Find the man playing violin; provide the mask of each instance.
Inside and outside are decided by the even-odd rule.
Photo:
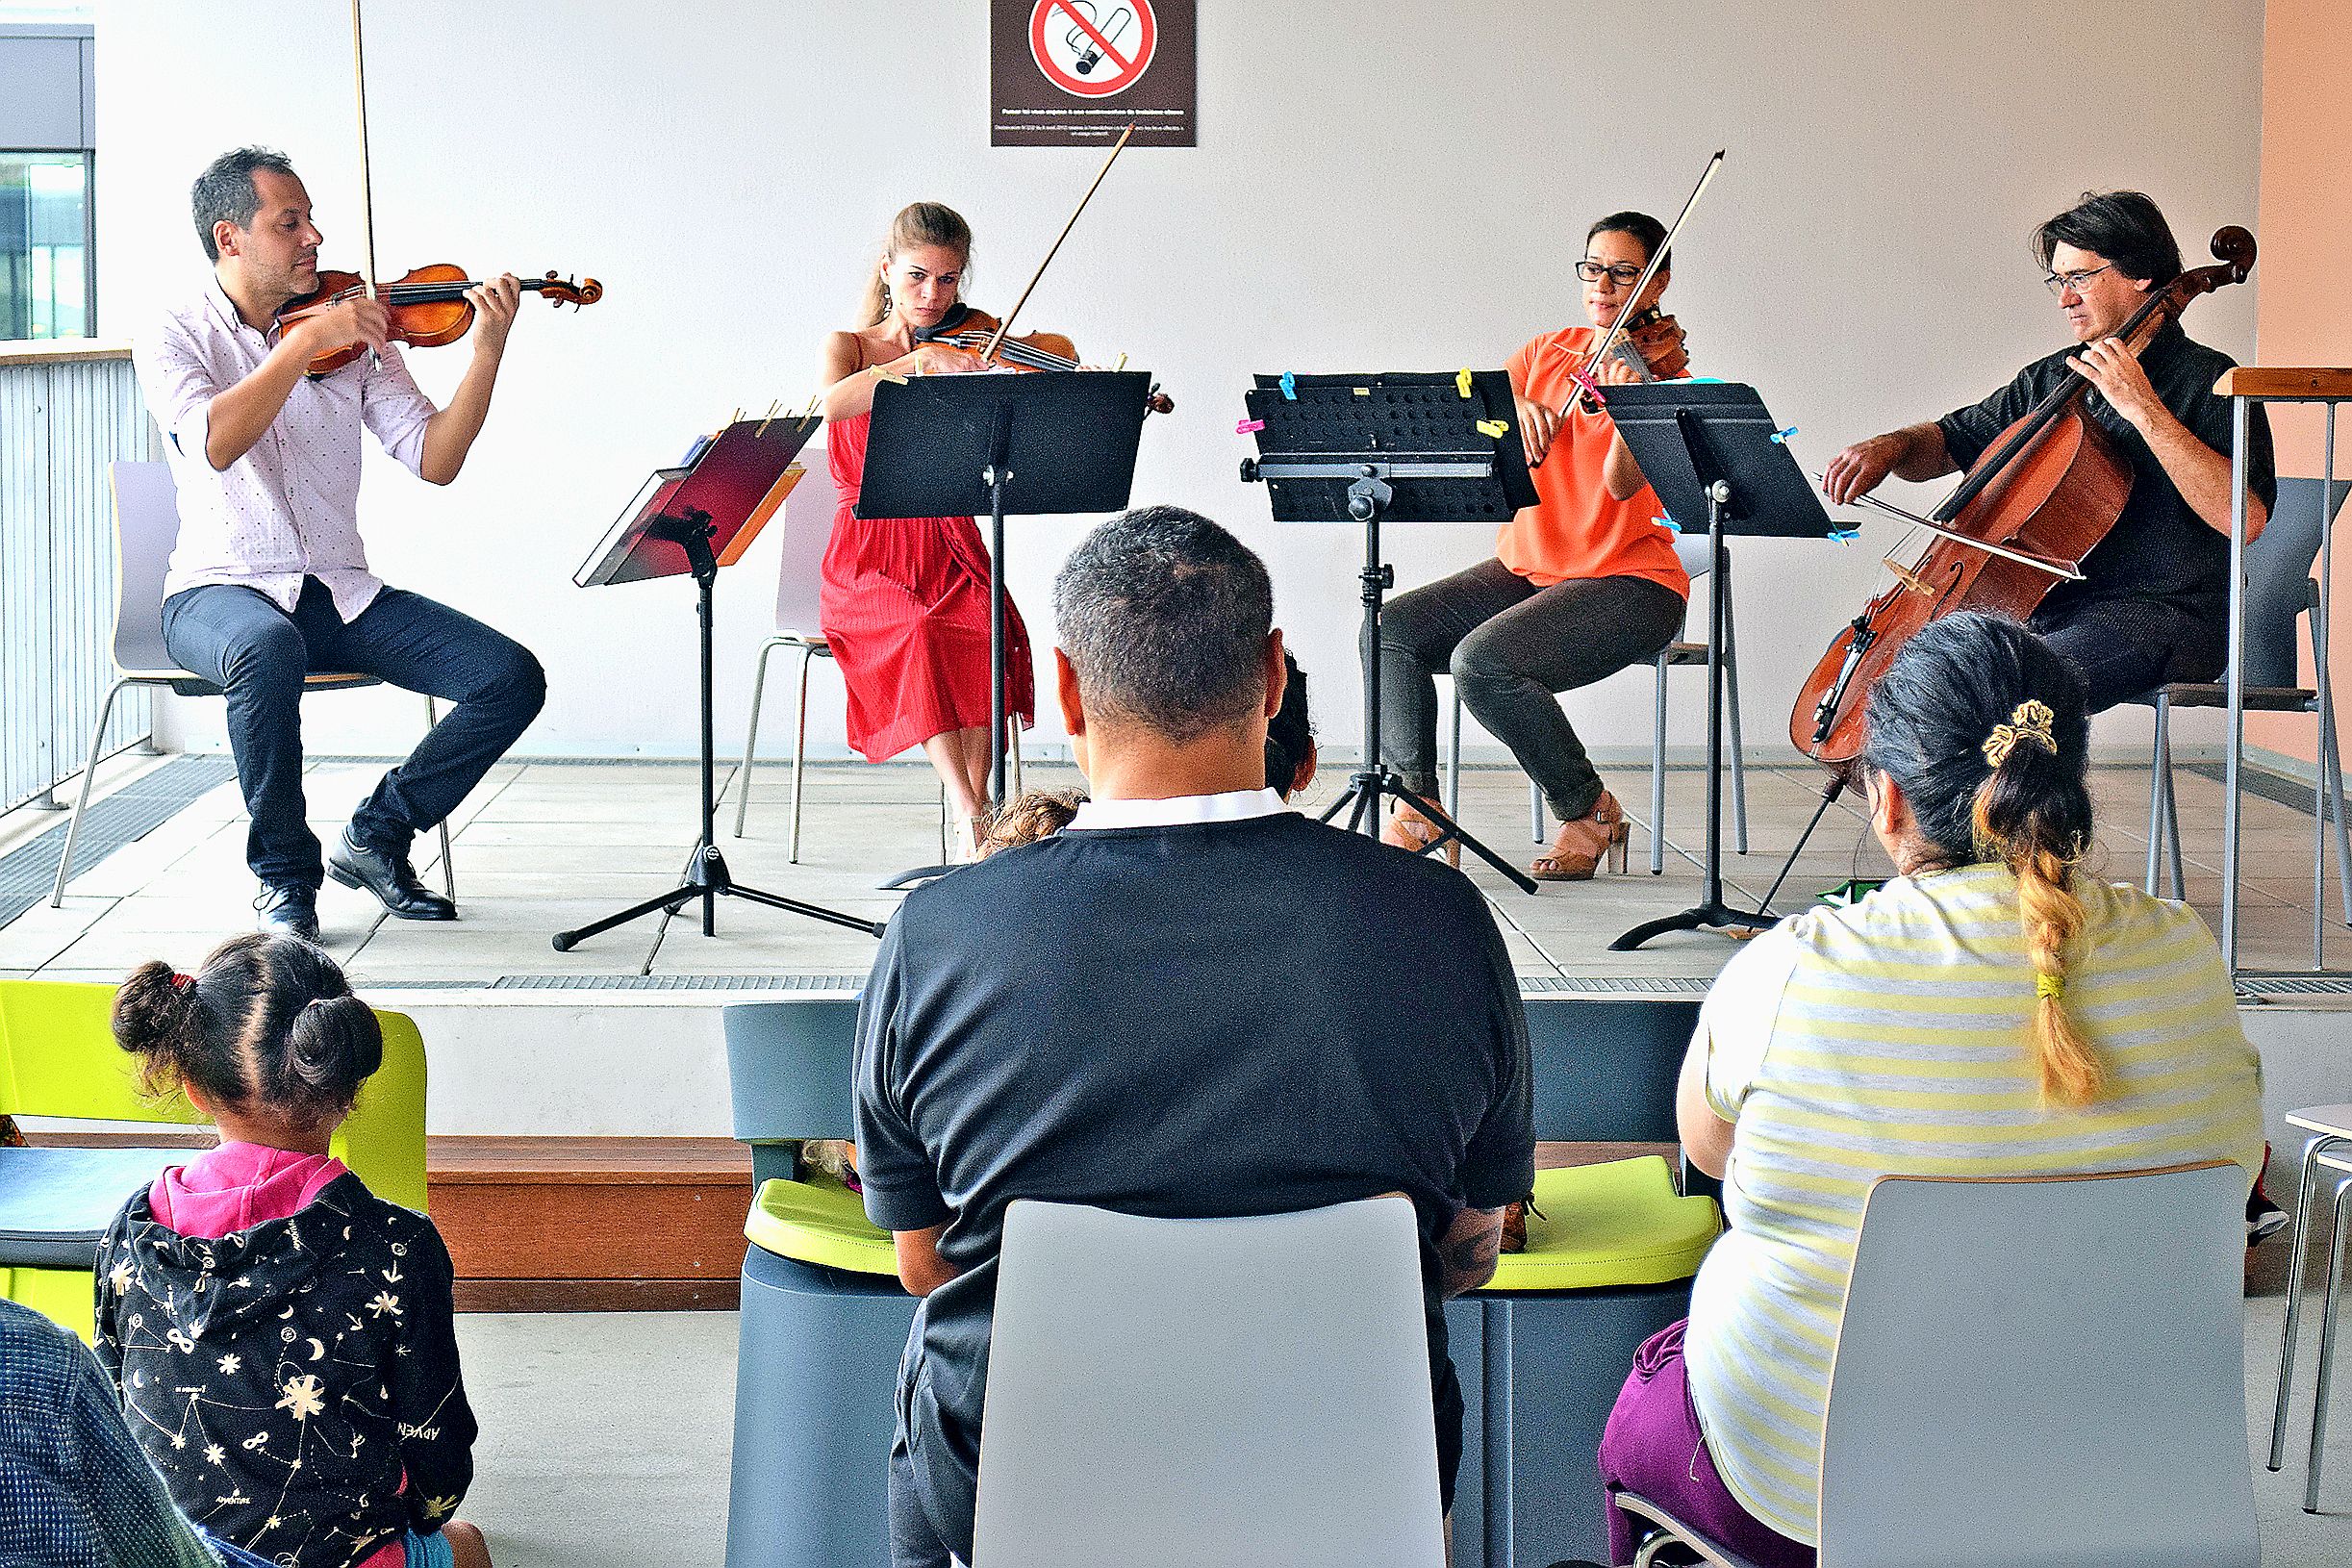
[[[1490,733],[1506,745],[1562,822],[1553,845],[1530,866],[1538,880],[1589,879],[1603,858],[1621,855],[1628,829],[1623,814],[1595,769],[1555,695],[1593,683],[1657,652],[1681,628],[1690,584],[1667,531],[1654,520],[1663,510],[1604,410],[1582,405],[1579,373],[1607,385],[1648,378],[1617,356],[1588,364],[1608,329],[1651,317],[1672,273],[1661,264],[1636,300],[1632,291],[1667,231],[1654,216],[1627,211],[1594,223],[1577,269],[1588,324],[1534,338],[1506,364],[1539,500],[1503,527],[1494,558],[1394,598],[1382,613],[1380,636],[1383,748],[1407,786],[1428,797],[1435,794],[1436,671],[1451,670],[1460,699]],[[1435,823],[1403,804],[1383,834],[1387,842],[1418,850],[1439,838]]]
[[[2072,370],[2090,382],[2082,408],[2112,439],[2134,472],[2130,493],[2116,524],[2081,563],[2084,581],[2060,584],[2043,599],[2030,623],[2085,675],[2092,712],[2105,709],[2171,680],[2214,680],[2225,661],[2231,484],[2231,404],[2212,390],[2232,358],[2188,338],[2177,320],[2167,321],[2136,358],[2115,335],[2147,296],[2182,272],[2180,249],[2158,205],[2138,191],[2094,193],[2039,226],[2035,240],[2046,279],[2079,345],[2038,359],[1984,402],[1848,446],[1828,466],[1825,490],[1840,505],[1871,491],[1889,475],[1918,483],[1966,468]],[[2269,424],[2261,407],[2252,409],[2248,452],[2248,538],[2260,534],[2277,493]]]
[[[454,810],[541,710],[545,681],[539,662],[518,644],[455,610],[387,585],[369,572],[356,523],[363,429],[413,473],[438,486],[454,481],[482,427],[520,293],[512,274],[468,291],[476,314],[472,359],[447,407],[438,409],[410,377],[382,304],[361,296],[282,328],[280,308],[317,290],[320,237],[306,190],[284,155],[250,146],[215,158],[191,188],[193,217],[215,277],[200,296],[171,311],[134,349],[149,406],[167,438],[181,522],[164,587],[164,639],[175,662],[224,691],[230,743],[250,821],[246,860],[261,883],[260,927],[317,938],[316,895],[324,874],[369,893],[401,919],[453,920],[455,906],[420,884],[408,858],[411,840]],[[299,702],[309,671],[358,672],[455,703],[408,758],[382,776],[327,859],[305,821]],[[305,375],[315,358],[356,344],[369,351],[331,374]]]

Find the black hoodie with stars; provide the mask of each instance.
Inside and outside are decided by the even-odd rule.
[[[354,1568],[410,1530],[431,1530],[450,1519],[470,1481],[476,1424],[464,1391],[454,1335],[451,1261],[428,1219],[373,1196],[356,1175],[342,1173],[297,1213],[215,1239],[186,1236],[154,1219],[147,1191],[133,1196],[101,1241],[96,1281],[96,1353],[115,1379],[130,1425],[185,1514],[209,1532],[289,1568]]]

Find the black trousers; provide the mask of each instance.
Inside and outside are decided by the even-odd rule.
[[[2096,714],[2170,681],[2211,681],[2220,676],[2227,648],[2216,644],[2213,628],[2198,618],[2170,605],[2150,600],[2110,599],[2041,607],[2028,624],[2085,677],[2088,711]]]
[[[1426,795],[1435,793],[1436,670],[1450,670],[1464,705],[1488,731],[1506,745],[1562,822],[1586,816],[1603,794],[1603,782],[1555,695],[1595,682],[1654,655],[1675,638],[1682,623],[1686,601],[1670,589],[1639,577],[1572,579],[1542,589],[1492,559],[1398,596],[1384,607],[1380,627],[1382,752],[1409,787]]]
[[[388,772],[351,816],[354,839],[380,851],[405,853],[414,834],[435,825],[455,809],[539,713],[546,694],[543,668],[522,645],[466,615],[415,594],[387,587],[348,624],[341,620],[323,583],[308,577],[291,616],[255,589],[231,585],[203,586],[175,594],[163,606],[165,645],[179,666],[220,687],[227,697],[228,735],[250,822],[246,859],[265,885],[318,887],[324,876],[320,844],[306,822],[299,716],[305,675],[312,671],[353,671],[455,703],[406,759]]]

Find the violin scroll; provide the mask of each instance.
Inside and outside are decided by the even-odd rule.
[[[2212,254],[2236,273],[2235,281],[2242,281],[2255,265],[2257,249],[2255,238],[2245,227],[2233,224],[2218,229],[2212,238],[2210,244]]]
[[[604,293],[600,282],[593,277],[577,281],[562,277],[551,268],[543,279],[524,286],[539,292],[554,306],[569,304],[576,308],[598,302]]]

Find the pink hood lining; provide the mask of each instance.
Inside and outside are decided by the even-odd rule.
[[[155,1220],[181,1235],[215,1240],[268,1222],[290,1218],[310,1204],[326,1186],[347,1172],[343,1162],[331,1156],[306,1154],[256,1144],[227,1141],[186,1164],[168,1168],[154,1181],[148,1197]]]

